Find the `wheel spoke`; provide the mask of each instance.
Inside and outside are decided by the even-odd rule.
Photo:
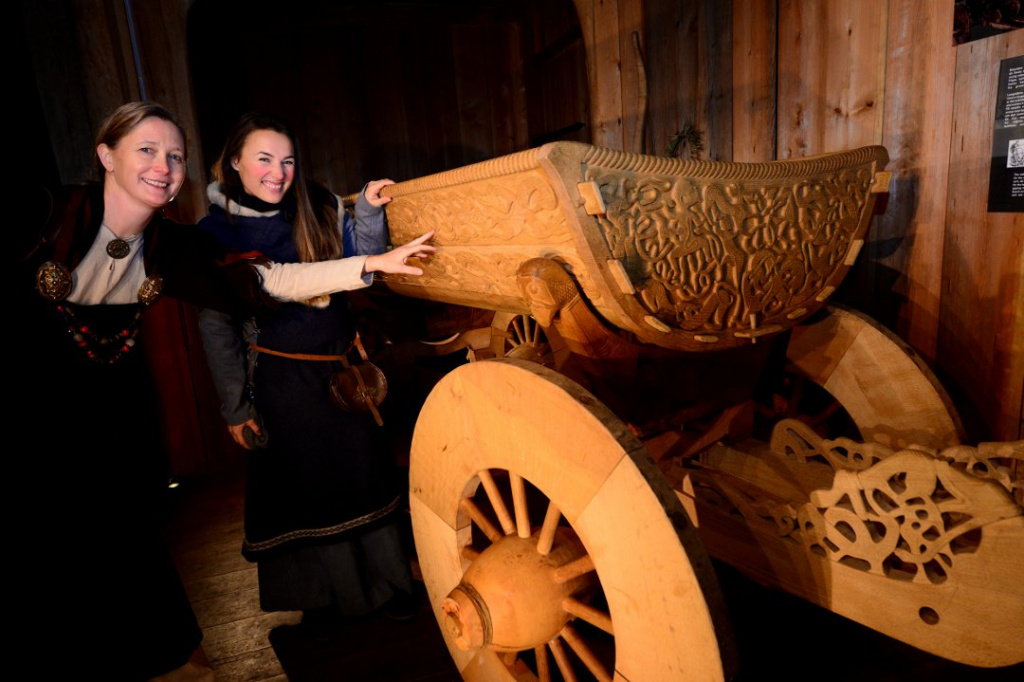
[[[561,635],[584,664],[599,682],[611,682],[612,677],[571,625],[567,624],[562,631]]]
[[[577,559],[561,566],[555,570],[553,576],[557,583],[564,583],[587,573],[596,570],[592,558],[588,555],[584,555]]]
[[[612,621],[609,615],[582,602],[573,598],[567,598],[563,603],[563,609],[567,612],[591,624],[609,634],[614,636]]]
[[[547,649],[545,645],[541,645],[534,648],[537,667],[537,671],[539,682],[551,682],[551,676],[547,654]]]
[[[513,322],[513,329],[516,342],[516,345],[524,345],[527,340],[527,334],[524,328],[526,318],[519,316]]]
[[[459,505],[464,509],[471,519],[484,533],[492,543],[499,541],[503,536],[499,528],[493,524],[471,498],[463,498]]]
[[[553,501],[549,501],[544,521],[538,539],[537,549],[540,554],[546,556],[551,550],[561,516],[560,511],[557,506]]]
[[[519,538],[527,538],[531,536],[531,525],[529,517],[524,480],[521,476],[510,472],[510,482],[517,530]]]
[[[578,682],[567,655],[558,637],[548,641],[548,645],[552,653],[558,668],[566,682]]]
[[[487,470],[480,470],[478,475],[484,487],[492,507],[500,523],[505,535],[512,534],[515,530],[514,523],[491,473]]]

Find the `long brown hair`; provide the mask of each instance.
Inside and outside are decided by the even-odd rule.
[[[145,119],[152,117],[162,119],[172,124],[178,129],[187,148],[187,136],[184,128],[173,113],[162,105],[149,101],[134,101],[123,104],[113,111],[102,123],[97,133],[94,148],[104,144],[112,149],[116,148],[120,141]],[[106,170],[97,156],[97,164],[100,179],[104,177]]]
[[[211,169],[212,178],[220,184],[226,198],[236,200],[245,193],[238,171],[231,166],[240,155],[245,142],[250,134],[259,130],[269,130],[287,136],[293,147],[295,158],[295,174],[293,182],[288,191],[295,199],[295,214],[292,220],[293,240],[301,262],[312,262],[337,258],[343,255],[342,238],[337,226],[338,210],[329,199],[330,193],[318,187],[308,187],[304,177],[299,147],[293,131],[286,123],[272,116],[259,112],[250,112],[242,116],[232,129],[219,156]],[[317,200],[315,209],[310,195],[315,193]]]

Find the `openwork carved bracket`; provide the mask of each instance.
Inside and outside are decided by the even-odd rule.
[[[810,553],[855,569],[896,579],[941,584],[957,569],[957,555],[978,552],[984,543],[984,527],[999,520],[1022,516],[1022,510],[1008,494],[1015,484],[1008,481],[1008,467],[996,464],[994,454],[1010,459],[1024,458],[1024,443],[987,444],[980,448],[959,446],[940,453],[917,450],[894,451],[880,445],[860,443],[845,438],[824,440],[801,422],[783,419],[774,429],[771,445],[772,456],[803,466],[827,465],[834,473],[831,487],[809,491],[806,503],[780,502],[768,496],[759,498],[748,488],[741,495],[739,486],[727,484],[723,492],[749,515],[753,513],[772,524],[783,535],[801,544]]]
[[[739,448],[719,444],[700,454],[700,467],[685,474],[679,497],[695,502],[692,511],[708,531],[700,534],[711,552],[751,575],[924,650],[971,665],[994,667],[1024,662],[1024,644],[1019,636],[1024,620],[1024,510],[1009,494],[1021,484],[1009,474],[1009,466],[1024,457],[1024,441],[952,447],[938,452],[923,448],[895,449],[843,439],[825,440],[800,421],[786,420],[776,423],[770,444],[751,441]],[[746,538],[747,542],[737,549],[736,541]]]

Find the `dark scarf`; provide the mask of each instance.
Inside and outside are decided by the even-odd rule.
[[[296,201],[294,192],[288,192],[281,202],[277,203],[270,203],[251,195],[244,191],[240,191],[240,195],[229,197],[232,201],[244,207],[263,213],[267,213],[280,212],[285,220],[291,224],[296,214]]]
[[[294,198],[287,200],[288,207],[283,206],[286,202],[279,204],[270,204],[243,192],[240,203],[231,198],[230,205],[240,205],[250,213],[255,212],[261,215],[237,215],[234,206],[230,214],[220,203],[220,198],[211,204],[208,215],[199,221],[198,228],[211,232],[220,243],[231,253],[243,258],[261,257],[282,263],[299,262],[299,257],[293,241],[292,228],[289,212],[294,212]]]

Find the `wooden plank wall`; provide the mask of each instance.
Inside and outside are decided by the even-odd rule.
[[[945,229],[943,248],[937,354],[943,377],[955,390],[954,397],[974,411],[964,415],[969,424],[975,424],[981,436],[998,439],[1023,438],[1021,405],[1024,392],[1024,215],[987,212],[988,182],[1000,60],[1024,54],[1024,28],[1012,32],[957,46]]]
[[[778,8],[778,157],[784,159],[881,143],[884,64],[886,0],[833,0],[829,2],[802,2],[798,0],[780,0]]]
[[[778,127],[776,133],[778,158],[790,158],[883,143],[884,86],[888,0],[805,2],[798,0],[778,0]],[[859,258],[835,299],[864,311],[891,327],[893,318],[881,319],[882,303],[891,299],[878,297],[879,289],[887,290],[898,275],[884,268],[877,257],[891,242],[881,239],[877,229],[873,229]]]
[[[527,146],[535,147],[554,139],[562,139],[589,142],[591,138],[591,123],[584,42],[576,11],[572,4],[531,2],[527,22],[530,29],[524,37],[524,88],[529,88],[526,113],[530,138]]]
[[[776,0],[754,0],[734,5],[708,0],[678,2],[667,0],[647,0],[643,5],[643,33],[642,50],[646,67],[647,104],[643,147],[628,150],[660,155],[666,154],[674,137],[686,126],[693,126],[703,133],[704,151],[701,158],[716,160],[769,160],[775,158],[777,77],[776,60]],[[627,126],[632,124],[627,111],[624,115]]]
[[[73,116],[61,116],[59,124],[54,122],[49,125],[50,141],[58,172],[64,182],[81,182],[96,178],[95,154],[92,144],[98,124],[115,104],[137,96],[138,90],[131,54],[123,54],[124,36],[119,27],[124,25],[122,8],[101,6],[89,17],[80,16],[85,13],[69,11],[61,0],[42,0],[31,5],[21,2],[24,31],[30,50],[25,56],[24,68],[31,69],[36,82],[50,85],[38,89],[41,107],[48,121],[55,121],[62,112],[74,112]],[[82,42],[81,26],[89,26],[90,40]],[[63,45],[67,49],[47,49],[50,44]],[[65,87],[66,82],[76,82],[77,87]]]
[[[753,160],[794,157],[879,143],[888,148],[894,175],[887,210],[875,223],[868,243],[835,300],[864,311],[907,341],[934,370],[952,396],[971,437],[980,441],[1021,439],[1024,344],[1021,216],[986,213],[987,175],[999,59],[1022,53],[1023,30],[954,47],[952,36],[952,3],[941,0],[738,0],[732,3],[731,27],[712,16],[727,13],[704,0],[645,0],[645,46],[650,74],[649,147],[658,153],[683,122],[701,122],[710,159]],[[714,72],[717,84],[731,83],[731,94],[705,87],[705,74]],[[731,75],[723,73],[721,44],[731,48]],[[716,107],[716,97],[732,105]],[[715,30],[715,40],[701,38]]]
[[[531,1],[528,8],[527,24],[529,29],[524,36],[523,56],[524,88],[530,88],[526,113],[530,135],[528,147],[535,147],[553,139],[566,139],[589,142],[591,138],[591,126],[586,65],[583,38],[575,7],[570,3],[546,3]]]
[[[731,160],[742,162],[770,161],[777,158],[776,136],[777,120],[776,92],[777,88],[777,4],[776,0],[751,0],[745,7],[734,11],[732,31],[734,46],[732,64],[733,108],[732,115],[734,143]]]
[[[317,178],[340,193],[357,191],[364,181],[376,177],[408,179],[522,150],[548,138],[590,139],[581,34],[571,0],[494,3],[361,2],[341,4],[324,0],[312,0],[283,9],[278,3],[251,2],[243,13],[229,3],[197,1],[189,18],[192,62],[207,65],[192,72],[204,150],[212,158],[233,121],[245,110],[260,109],[283,117],[297,128],[301,150]],[[223,36],[225,24],[247,37],[246,44],[279,46],[269,63],[255,59],[251,49],[241,50]]]
[[[894,171],[887,211],[877,222],[873,241],[867,256],[875,262],[879,273],[885,268],[900,276],[893,281],[886,312],[874,312],[931,363],[936,362],[942,253],[950,144],[956,52],[952,39],[952,12],[933,12],[933,3],[926,0],[903,0],[890,2],[886,70],[883,142],[893,158],[890,169]]]
[[[646,2],[644,16],[644,44],[647,68],[648,98],[646,148],[647,153],[659,155],[665,154],[671,140],[684,126],[696,124],[698,113],[698,50],[699,4],[692,2]]]
[[[622,28],[620,24],[619,1],[601,2],[591,2],[587,0],[576,0],[576,4],[583,39],[587,49],[586,53],[589,97],[591,102],[591,143],[621,150],[625,149],[625,133],[623,123],[623,61]]]

